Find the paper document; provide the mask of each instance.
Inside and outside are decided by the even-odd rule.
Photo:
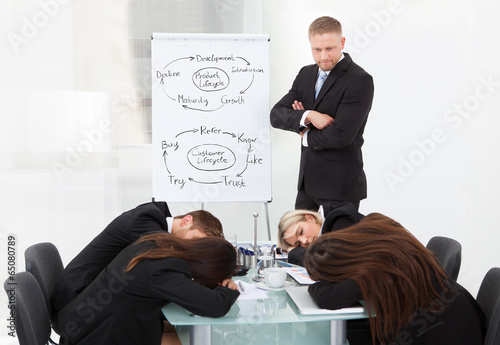
[[[309,275],[306,269],[302,267],[286,267],[284,268],[291,277],[298,283],[302,285],[309,285],[315,283],[309,276]]]
[[[242,300],[261,299],[268,298],[266,291],[260,288],[253,284],[244,282],[240,280],[236,281],[236,282],[238,286],[240,293],[238,300]]]

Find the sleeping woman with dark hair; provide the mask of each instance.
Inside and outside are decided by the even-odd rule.
[[[304,257],[304,264],[311,278],[319,282],[309,286],[309,292],[320,308],[337,309],[351,305],[360,300],[364,300],[369,314],[374,316],[369,318],[369,328],[371,335],[366,338],[349,339],[350,335],[359,336],[348,322],[347,336],[350,344],[423,345],[464,345],[483,344],[485,332],[485,322],[484,315],[474,298],[461,286],[447,276],[430,251],[423,246],[413,235],[394,220],[381,214],[371,214],[361,220],[358,224],[320,236],[308,247]]]
[[[155,233],[144,236],[121,252],[78,297],[58,313],[56,322],[61,334],[62,343],[84,345],[133,344],[150,345],[169,344],[169,337],[163,334],[163,323],[161,309],[165,304],[173,302],[198,315],[213,317],[220,317],[226,314],[239,295],[236,284],[230,279],[236,271],[236,253],[233,246],[224,239],[214,237],[186,240],[175,237],[167,233]],[[173,337],[174,342],[179,340]]]

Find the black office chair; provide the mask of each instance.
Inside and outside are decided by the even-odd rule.
[[[51,332],[51,328],[48,310],[45,301],[44,297],[36,280],[32,274],[28,272],[20,272],[6,279],[4,283],[4,288],[9,298],[9,302],[13,302],[15,315],[15,328],[20,345],[44,345],[48,343]]]
[[[459,242],[451,238],[439,236],[437,236],[430,239],[426,247],[428,249],[432,252],[442,267],[449,277],[456,281],[458,276],[461,264],[461,254],[462,248]]]
[[[494,267],[487,272],[480,286],[476,299],[486,316],[487,333],[486,334],[484,345],[500,345],[500,267]]]
[[[64,267],[59,253],[54,244],[47,242],[35,244],[26,249],[25,254],[26,271],[32,273],[39,285],[46,303],[49,316],[51,316],[51,309],[50,298],[58,278]]]

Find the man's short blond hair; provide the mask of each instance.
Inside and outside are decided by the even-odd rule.
[[[317,34],[322,34],[329,33],[333,32],[338,33],[342,36],[342,27],[341,23],[337,20],[331,17],[327,16],[323,16],[316,19],[310,24],[308,33],[310,37]]]

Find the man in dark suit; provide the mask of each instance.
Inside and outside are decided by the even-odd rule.
[[[173,218],[166,202],[151,202],[142,204],[131,210],[125,212],[116,218],[98,235],[66,266],[58,280],[51,297],[52,313],[53,317],[70,302],[94,280],[104,267],[108,264],[125,248],[134,242],[144,233],[154,231],[167,231],[178,237],[189,239],[210,236],[222,236],[222,226],[219,220],[209,212],[202,210],[195,211]]]
[[[342,32],[341,24],[335,19],[330,17],[319,17],[309,26],[309,39],[315,64],[303,67],[295,79],[291,89],[272,109],[270,117],[273,127],[298,133],[302,136],[301,158],[298,185],[298,192],[295,205],[296,209],[318,210],[319,205],[329,203],[334,204],[349,201],[359,209],[359,202],[368,196],[361,149],[364,141],[363,134],[369,112],[372,104],[374,89],[372,77],[359,66],[353,62],[349,54],[341,52],[346,42]]]

